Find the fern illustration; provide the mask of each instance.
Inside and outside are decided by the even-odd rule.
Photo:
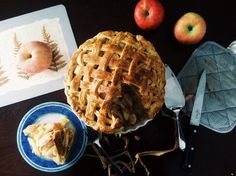
[[[2,65],[0,65],[0,86],[1,86],[8,82],[9,80],[7,76],[6,77],[5,72]],[[1,63],[0,62],[0,64],[1,64]]]
[[[13,39],[14,48],[13,53],[16,58],[16,56],[22,44],[18,39],[16,34],[15,32]],[[32,75],[33,74],[29,74],[20,70],[21,69],[17,68],[18,69],[17,74],[17,76],[28,80]]]
[[[49,67],[50,70],[58,72],[56,71],[58,71],[64,67],[65,67],[67,63],[66,62],[66,61],[62,59],[63,56],[64,55],[60,54],[60,50],[57,43],[54,43],[56,42],[52,40],[50,35],[47,31],[44,25],[42,31],[42,37],[43,35],[44,42],[48,44],[52,51],[52,62],[50,66]]]
[[[17,76],[24,79],[28,80],[35,74],[30,74],[20,70],[21,69],[18,69],[17,74]]]
[[[14,48],[14,53],[12,53],[16,56],[22,44],[18,39],[16,33],[15,33],[13,38]]]

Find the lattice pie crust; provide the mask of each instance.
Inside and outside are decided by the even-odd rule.
[[[140,35],[133,35],[128,32],[122,32],[107,31],[98,33],[95,37],[88,40],[80,46],[78,50],[74,53],[71,59],[65,81],[65,92],[67,99],[73,110],[86,124],[101,132],[108,133],[116,133],[126,129],[130,126],[135,125],[139,122],[145,119],[153,118],[163,105],[164,97],[165,75],[164,65],[154,47],[150,42],[146,40]]]

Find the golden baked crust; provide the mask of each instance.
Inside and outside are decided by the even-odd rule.
[[[106,133],[115,133],[123,130],[127,127],[135,124],[144,119],[153,118],[163,105],[164,99],[165,74],[164,65],[154,47],[150,42],[146,40],[140,35],[133,35],[128,32],[123,32],[105,31],[99,33],[94,37],[84,42],[74,54],[71,59],[65,81],[65,92],[67,99],[73,110],[86,124],[92,127],[96,130]]]

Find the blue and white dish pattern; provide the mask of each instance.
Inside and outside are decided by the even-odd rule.
[[[17,132],[17,145],[20,152],[25,161],[33,167],[41,171],[50,172],[56,172],[64,170],[70,167],[76,163],[80,159],[84,152],[87,145],[88,136],[87,135],[87,129],[85,124],[72,112],[70,107],[66,104],[58,102],[48,102],[36,106],[26,113],[22,119],[19,125]],[[33,124],[41,118],[50,115],[50,113],[66,116],[70,121],[71,124],[75,130],[75,138],[74,143],[71,149],[70,155],[65,164],[58,165],[53,161],[42,158],[32,153],[32,150],[27,138],[28,137],[24,135],[23,131],[27,126]]]

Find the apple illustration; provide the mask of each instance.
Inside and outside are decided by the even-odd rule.
[[[174,34],[176,39],[180,42],[184,44],[195,44],[201,41],[204,36],[206,32],[207,27],[204,18],[198,14],[194,12],[188,12],[181,17],[179,18],[174,27]]]
[[[144,30],[151,30],[155,29],[162,23],[164,16],[164,9],[161,3],[157,0],[140,0],[136,5],[134,12],[134,18],[136,23],[139,27],[140,28]]]

